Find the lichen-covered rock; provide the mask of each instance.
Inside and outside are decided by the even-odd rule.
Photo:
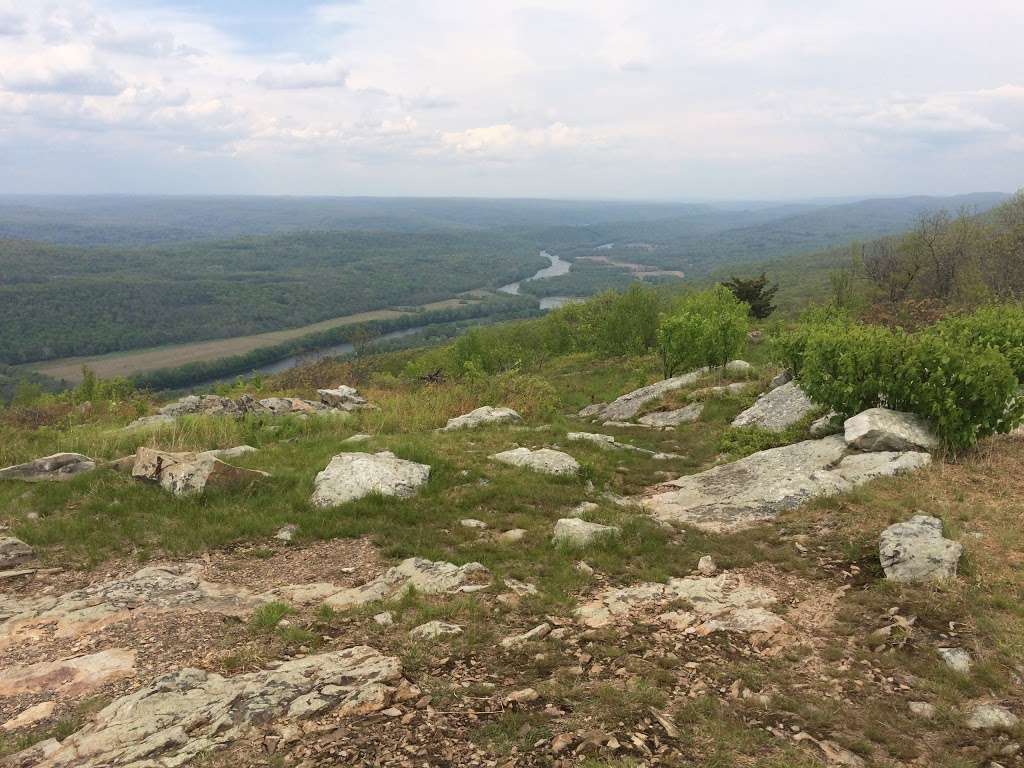
[[[131,766],[165,767],[186,765],[249,736],[257,728],[279,717],[298,720],[328,712],[337,717],[362,715],[382,709],[390,703],[402,668],[397,657],[385,656],[365,645],[344,650],[287,661],[272,670],[248,673],[227,678],[198,669],[187,668],[160,678],[153,684],[115,701],[96,714],[91,722],[67,738],[38,764],[38,768],[124,768]]]
[[[502,407],[482,406],[468,413],[449,419],[446,425],[441,431],[454,431],[475,428],[488,425],[504,424],[522,422],[521,416],[511,408]]]
[[[197,453],[171,453],[141,446],[137,451],[131,475],[137,479],[157,483],[165,490],[179,496],[202,494],[207,488],[241,487],[270,476],[265,472],[232,466],[215,457],[213,452]]]
[[[433,620],[420,625],[410,630],[409,636],[420,639],[436,639],[442,637],[459,635],[462,634],[462,628],[458,625],[438,620]]]
[[[576,517],[558,519],[554,528],[553,543],[579,547],[587,546],[608,536],[617,536],[621,530],[616,526],[608,526],[586,521]]]
[[[311,503],[320,507],[331,507],[363,498],[373,493],[401,498],[411,497],[429,480],[430,466],[398,458],[388,450],[373,454],[357,452],[342,453],[333,457],[327,467],[316,475]]]
[[[441,561],[432,561],[421,558],[408,558],[362,586],[340,590],[324,599],[325,603],[335,609],[342,610],[373,602],[399,599],[411,589],[423,594],[437,594],[475,591],[486,587],[490,580],[490,572],[479,563],[470,563],[460,566]]]
[[[816,406],[795,382],[789,382],[760,396],[753,405],[736,416],[732,423],[732,427],[756,427],[773,432],[782,432],[808,415]]]
[[[846,455],[847,448],[842,436],[832,436],[819,440],[811,440],[755,453],[738,461],[718,466],[697,474],[684,476],[665,484],[670,489],[646,499],[642,504],[660,520],[690,524],[711,531],[735,530],[775,517],[779,512],[793,508],[811,498],[844,492],[877,477],[890,476],[930,464],[930,454],[913,452]]]
[[[547,448],[532,450],[521,447],[491,455],[490,459],[514,466],[526,468],[537,472],[554,475],[570,476],[578,473],[580,469],[578,462],[571,456],[563,452]]]
[[[5,536],[0,536],[0,571],[14,568],[32,560],[35,556],[34,550],[29,545],[17,538]]]
[[[1019,721],[1018,717],[1005,707],[994,703],[982,703],[974,706],[965,722],[966,726],[973,730],[1011,730],[1015,728]]]
[[[916,582],[941,580],[955,577],[959,559],[962,553],[962,544],[943,538],[941,521],[933,516],[917,515],[909,520],[889,526],[880,536],[879,557],[887,578],[899,582]]]
[[[611,403],[597,410],[593,405],[584,410],[589,417],[599,418],[609,421],[627,421],[634,418],[646,403],[662,397],[669,392],[693,385],[707,372],[706,367],[680,376],[663,380],[622,395]]]
[[[846,420],[844,424],[845,437],[847,444],[854,448],[865,451],[929,451],[937,447],[938,441],[923,419],[911,413],[896,411],[885,408],[870,408]]]
[[[327,406],[345,411],[356,410],[368,407],[367,400],[354,388],[343,384],[333,389],[318,389],[317,392],[321,403]]]
[[[704,402],[696,402],[675,410],[654,412],[646,414],[637,420],[638,424],[645,426],[660,428],[668,428],[697,421],[702,413],[705,406]]]
[[[96,468],[96,463],[93,459],[78,453],[60,453],[33,460],[29,462],[0,469],[0,480],[7,479],[32,482],[65,481]]]

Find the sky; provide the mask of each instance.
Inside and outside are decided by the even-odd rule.
[[[1024,185],[1024,17],[1019,0],[771,0],[99,0],[0,0],[0,193],[80,193],[398,195],[697,200],[1014,191]]]

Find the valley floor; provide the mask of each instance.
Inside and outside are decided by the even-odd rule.
[[[136,414],[110,414],[55,428],[0,427],[0,467],[64,449],[113,460],[143,445],[186,451],[247,444],[259,450],[231,463],[267,471],[272,477],[246,488],[181,499],[106,467],[61,484],[0,482],[0,535],[16,535],[36,548],[42,567],[0,580],[0,724],[35,712],[37,721],[0,731],[0,753],[13,765],[101,765],[82,755],[57,762],[23,749],[92,734],[85,747],[113,750],[114,734],[150,734],[107,765],[298,766],[765,766],[1022,766],[1020,725],[981,731],[964,725],[973,705],[992,702],[1022,714],[1024,662],[1024,496],[1020,492],[1024,435],[993,438],[966,457],[807,504],[743,531],[720,533],[658,523],[626,499],[640,498],[668,479],[697,472],[752,450],[727,427],[773,373],[763,369],[748,391],[710,396],[698,421],[665,431],[590,424],[569,413],[654,380],[652,360],[597,362],[577,356],[552,362],[536,380],[492,381],[475,391],[455,383],[424,386],[378,383],[361,388],[378,409],[316,418],[192,417],[147,433],[119,429]],[[408,500],[371,497],[329,510],[309,504],[314,478],[335,453],[385,450],[432,467],[429,483]],[[877,557],[881,530],[921,512],[938,517],[965,549],[958,578],[941,584],[899,585],[885,579]],[[415,591],[399,599],[336,609],[321,597],[370,582],[412,557],[487,567],[486,588],[440,594]],[[555,477],[497,463],[488,457],[517,445],[563,449],[583,465],[578,477]],[[621,528],[621,534],[580,548],[552,544],[553,525],[585,503],[584,519]],[[437,433],[446,420],[484,403],[513,406],[525,423]],[[279,379],[277,393],[308,397],[352,369],[328,363]],[[567,439],[573,431],[599,431],[662,456]],[[420,638],[413,630],[435,620],[459,626],[460,633]],[[964,649],[973,663],[965,672],[951,669],[937,650]],[[311,691],[314,658],[331,658],[330,674]],[[665,399],[677,407],[697,388],[724,382],[712,376]],[[276,536],[285,525],[297,526],[290,542]],[[356,447],[343,442],[357,433],[370,436]],[[706,610],[701,589],[720,601]]]

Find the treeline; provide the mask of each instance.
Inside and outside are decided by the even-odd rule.
[[[237,375],[245,375],[259,368],[293,356],[313,352],[344,343],[369,346],[381,335],[424,325],[424,335],[428,337],[445,336],[441,328],[462,321],[486,317],[492,320],[507,320],[534,316],[540,313],[534,301],[526,297],[501,296],[490,300],[448,308],[411,313],[397,317],[341,326],[314,333],[276,345],[256,349],[244,354],[152,371],[132,377],[131,382],[136,388],[156,390],[179,389]]]
[[[482,287],[494,287],[529,276],[547,263],[530,242],[508,234],[452,231],[414,234],[378,232],[307,233],[155,248],[71,248],[21,242],[0,242],[0,362],[12,364],[259,333],[395,305],[420,305]]]

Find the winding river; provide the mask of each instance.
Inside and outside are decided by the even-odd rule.
[[[501,292],[513,295],[519,295],[521,283],[531,281],[553,277],[566,274],[570,271],[572,264],[546,251],[541,251],[541,255],[547,258],[550,262],[549,266],[539,270],[532,276],[522,281],[514,282],[503,286],[497,289]],[[556,308],[572,300],[572,297],[558,296],[540,297],[540,308],[544,310]]]

